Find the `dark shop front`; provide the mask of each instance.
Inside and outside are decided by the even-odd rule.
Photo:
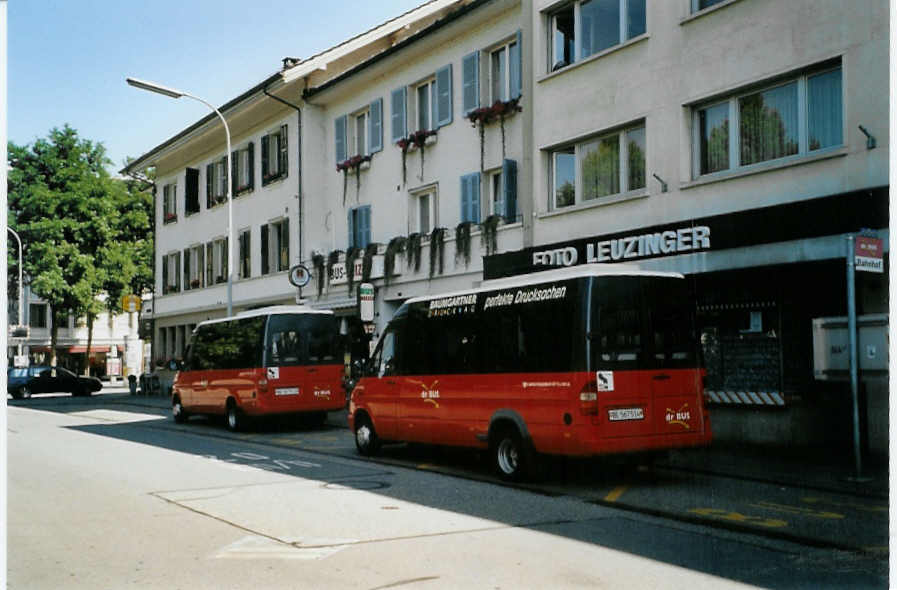
[[[628,263],[647,270],[675,271],[684,274],[693,287],[697,325],[707,371],[705,395],[711,415],[715,439],[720,442],[749,442],[761,444],[822,446],[849,450],[853,434],[851,417],[852,399],[846,371],[828,370],[839,365],[829,357],[845,348],[837,344],[847,331],[839,319],[847,315],[847,234],[862,234],[882,238],[887,245],[888,189],[884,187],[716,216],[692,219],[535,247],[485,258],[484,279],[490,279],[585,263]],[[856,272],[856,308],[860,321],[860,372],[861,439],[866,450],[886,452],[888,439],[887,320],[888,290],[888,255],[885,248],[883,273]]]

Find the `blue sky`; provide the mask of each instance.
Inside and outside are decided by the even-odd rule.
[[[8,140],[19,145],[27,144],[68,122],[84,138],[103,143],[113,164],[110,171],[119,171],[126,156],[138,157],[207,114],[209,109],[194,101],[170,99],[133,88],[124,83],[129,75],[186,91],[220,106],[280,69],[282,57],[308,57],[422,4],[424,0],[130,0],[9,0],[7,14],[8,50]]]

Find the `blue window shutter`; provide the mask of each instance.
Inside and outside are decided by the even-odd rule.
[[[394,144],[407,135],[406,126],[406,87],[402,87],[391,92],[391,139]]]
[[[516,43],[510,47],[509,54],[509,73],[510,99],[519,98],[521,94],[522,68],[522,61],[521,57],[522,45],[521,46],[522,38],[521,31],[518,30],[516,36]]]
[[[512,223],[516,220],[517,214],[517,162],[513,160],[504,159],[502,169],[503,201],[505,210],[500,212],[505,218],[508,223]]]
[[[452,64],[448,65],[436,71],[436,95],[437,115],[435,120],[437,128],[452,123]]]
[[[480,189],[481,185],[480,180],[480,173],[476,172],[471,175],[471,205],[472,209],[471,214],[471,220],[475,223],[480,223],[480,213],[481,209],[480,204]]]
[[[467,55],[462,58],[462,109],[465,115],[472,110],[479,107],[479,50]]]
[[[352,248],[356,246],[355,233],[355,226],[354,222],[357,209],[349,209],[347,217],[348,248]]]
[[[337,164],[347,160],[347,142],[346,131],[347,119],[346,114],[335,119],[335,158]]]
[[[254,188],[254,145],[251,141],[248,145],[248,187],[250,190]]]
[[[261,163],[262,184],[266,184],[266,178],[269,173],[269,144],[270,136],[266,135],[260,139]]]
[[[359,247],[366,248],[371,242],[371,206],[367,205],[360,208],[359,212],[360,222],[359,238],[360,242]]]
[[[371,154],[381,151],[383,146],[382,119],[382,98],[378,98],[370,103],[368,121],[369,125],[368,134],[368,153]]]
[[[460,205],[461,209],[460,214],[460,218],[461,222],[470,221],[468,216],[470,207],[469,204],[471,196],[469,186],[469,175],[461,176],[460,181]]]

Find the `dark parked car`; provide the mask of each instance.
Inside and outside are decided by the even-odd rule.
[[[76,375],[70,371],[61,367],[33,366],[25,368],[15,368],[9,369],[7,387],[9,393],[16,399],[29,398],[32,394],[39,393],[68,392],[74,395],[89,395],[102,389],[102,382],[94,377],[85,377]]]

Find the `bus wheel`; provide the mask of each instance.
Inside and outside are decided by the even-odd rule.
[[[173,401],[172,408],[173,421],[180,424],[185,422],[187,418],[187,414],[182,405],[180,400],[177,396]]]
[[[356,418],[355,423],[355,444],[360,455],[367,456],[374,455],[379,450],[380,442],[375,430],[369,418],[365,415],[361,415]]]
[[[23,399],[27,399],[31,398],[32,393],[29,387],[26,385],[27,386],[23,386],[19,389],[18,396],[19,398]]]
[[[228,431],[236,432],[243,428],[243,418],[236,404],[233,400],[228,400],[226,411],[226,420]]]
[[[494,439],[492,447],[494,466],[500,478],[509,481],[519,481],[524,477],[529,465],[528,457],[521,438],[519,434],[515,428],[506,428],[498,433]]]

